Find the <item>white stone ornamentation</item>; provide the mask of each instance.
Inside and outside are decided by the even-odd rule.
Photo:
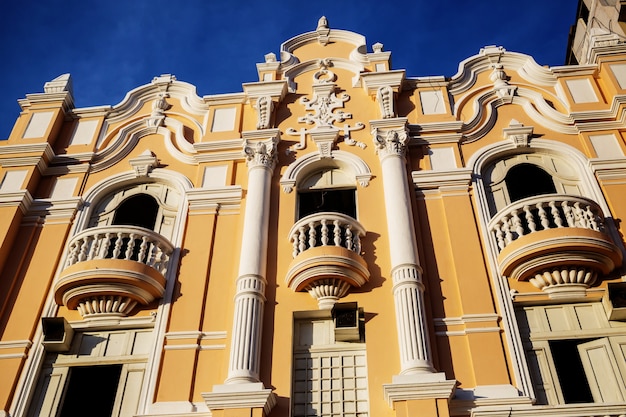
[[[394,96],[393,89],[389,86],[384,86],[379,88],[377,92],[377,100],[380,107],[381,114],[381,118],[384,119],[391,118],[395,117],[394,106]]]
[[[271,115],[274,108],[274,104],[272,100],[271,96],[265,96],[258,98],[255,108],[256,109],[258,121],[257,122],[257,129],[266,129],[270,127],[271,119]]]
[[[137,177],[147,177],[152,171],[152,170],[158,166],[158,158],[149,150],[145,150],[142,154],[135,158],[129,160],[130,164],[134,170]]]
[[[315,126],[310,129],[302,128],[298,130],[289,127],[285,133],[292,136],[299,136],[299,143],[291,147],[290,151],[306,149],[306,135],[309,134],[317,146],[322,157],[330,157],[331,150],[339,135],[343,130],[344,141],[349,145],[358,146],[364,149],[365,145],[351,138],[350,132],[363,129],[365,125],[359,121],[353,126],[346,124],[341,128],[334,124],[353,118],[351,114],[341,110],[335,111],[344,107],[344,103],[350,99],[349,94],[343,93],[338,96],[335,92],[336,86],[333,81],[337,78],[329,68],[333,63],[328,59],[323,59],[318,62],[321,69],[314,74],[313,99],[302,97],[300,102],[309,113],[299,118],[297,122]]]
[[[517,87],[509,85],[509,78],[506,73],[502,64],[498,63],[493,66],[493,70],[490,75],[490,79],[494,82],[494,89],[497,95],[502,98],[512,98],[515,94]]]
[[[244,143],[243,152],[246,158],[249,169],[256,166],[262,166],[268,168],[273,169],[277,161],[276,148],[276,144],[272,139],[265,141],[260,141],[253,145],[247,140]]]
[[[146,121],[148,127],[155,127],[164,126],[165,122],[165,111],[169,109],[172,106],[165,100],[170,95],[166,93],[159,93],[157,98],[153,101],[152,106],[152,111],[150,117]]]
[[[530,126],[525,126],[521,123],[514,119],[512,119],[510,123],[508,128],[503,128],[503,137],[513,142],[517,148],[524,147],[528,147],[531,138],[533,133],[534,127]]]
[[[404,156],[405,155],[408,138],[408,132],[405,128],[401,130],[391,129],[383,133],[377,129],[374,129],[373,133],[374,143],[376,147],[376,151],[381,158],[390,155]]]

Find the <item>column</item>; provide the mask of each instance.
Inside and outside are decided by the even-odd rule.
[[[254,383],[259,381],[259,368],[262,324],[265,299],[268,228],[269,224],[270,189],[272,173],[276,163],[276,149],[277,137],[257,142],[253,145],[246,140],[244,147],[248,168],[248,184],[240,260],[235,299],[235,307],[228,376],[225,384]]]
[[[375,128],[374,142],[381,162],[388,230],[390,255],[392,267],[391,271],[401,363],[400,375],[407,375],[436,372],[433,367],[429,340],[425,317],[422,276],[422,270],[419,263],[411,202],[408,185],[405,154],[408,137],[405,126],[406,120],[402,118],[382,120],[383,129]]]

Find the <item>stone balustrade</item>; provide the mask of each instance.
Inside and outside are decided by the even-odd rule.
[[[174,247],[162,236],[152,231],[140,227],[117,225],[113,226],[90,228],[73,237],[69,245],[69,252],[65,265],[65,269],[77,263],[99,259],[109,259],[132,260],[148,265],[158,271],[161,275],[165,275],[170,256]]]
[[[293,245],[293,250],[292,254],[294,258],[305,251],[312,248],[323,246],[332,246],[343,247],[360,255],[361,249],[361,237],[365,236],[365,230],[356,220],[349,216],[340,213],[332,212],[322,212],[313,214],[305,217],[296,222],[289,233],[289,238]]]
[[[520,237],[544,230],[568,227],[588,229],[604,233],[604,219],[600,207],[594,202],[586,198],[567,195],[550,194],[522,199],[508,206],[496,214],[490,222],[488,226],[490,232],[496,240],[500,252],[508,245]]]

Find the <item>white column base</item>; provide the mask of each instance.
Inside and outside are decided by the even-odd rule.
[[[213,392],[203,393],[201,394],[207,406],[211,411],[235,408],[263,408],[265,415],[269,414],[271,410],[276,404],[276,396],[271,389],[266,389],[261,382],[256,383],[227,384],[219,385],[213,385]]]
[[[395,402],[402,401],[428,399],[445,399],[450,400],[454,394],[457,382],[456,380],[446,380],[445,373],[425,373],[406,375],[397,375],[393,376],[391,384],[384,384],[383,389],[385,397],[391,407],[395,409]]]

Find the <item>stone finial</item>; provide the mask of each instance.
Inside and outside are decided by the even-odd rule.
[[[326,17],[322,15],[318,21],[317,29],[316,30],[318,31],[326,29],[329,29],[328,21]]]
[[[372,48],[374,53],[381,53],[383,50],[383,44],[379,42],[378,42],[374,44],[373,43]]]
[[[264,55],[265,61],[267,63],[272,63],[276,62],[276,54],[272,53],[267,53],[269,54]]]
[[[316,31],[318,35],[318,42],[322,45],[324,46],[328,44],[329,40],[329,36],[330,31],[327,18],[323,16],[319,19]]]

